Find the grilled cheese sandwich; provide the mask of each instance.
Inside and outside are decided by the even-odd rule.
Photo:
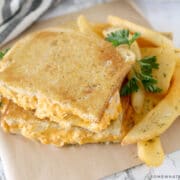
[[[121,126],[123,114],[121,111],[118,118],[112,122],[110,126],[106,129],[98,133],[91,132],[83,128],[75,127],[71,126],[67,128],[62,127],[59,123],[53,122],[46,119],[40,119],[33,115],[33,111],[25,110],[13,103],[13,102],[3,98],[3,107],[1,119],[1,125],[4,130],[11,133],[20,134],[30,139],[34,140],[39,141],[44,144],[52,144],[58,146],[62,146],[68,144],[77,144],[96,143],[113,142],[115,143],[120,142],[121,136]]]
[[[1,63],[0,82],[0,93],[5,97],[13,100],[13,102],[27,110],[35,110],[35,114],[39,119],[49,118],[52,122],[57,122],[65,126],[68,124],[85,128],[92,131],[97,132],[107,128],[111,121],[117,118],[121,110],[119,96],[115,95],[115,93],[119,88],[125,76],[129,70],[133,62],[125,62],[116,50],[110,43],[101,40],[98,44],[80,32],[68,29],[58,29],[50,29],[41,31],[28,36],[18,42],[14,46],[3,59]],[[114,113],[108,114],[109,110]],[[88,56],[84,54],[88,52]]]

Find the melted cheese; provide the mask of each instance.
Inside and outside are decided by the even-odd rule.
[[[120,137],[120,126],[116,126],[118,129],[110,131],[109,132],[107,131],[103,133],[102,132],[98,133],[93,133],[89,131],[79,128],[71,128],[68,130],[63,129],[59,129],[57,124],[53,126],[53,122],[46,122],[48,123],[46,124],[47,128],[39,127],[42,125],[37,124],[36,120],[35,122],[31,124],[32,123],[22,123],[18,122],[17,125],[14,120],[13,124],[11,121],[2,121],[1,124],[2,128],[7,132],[18,134],[20,134],[29,139],[39,141],[44,144],[52,144],[58,146],[62,146],[68,144],[78,144],[97,143],[101,143],[114,142],[112,143],[120,142],[121,138]],[[114,135],[113,131],[118,131],[118,133]]]
[[[6,112],[3,116],[1,121],[1,125],[3,129],[7,132],[13,133],[20,134],[32,140],[36,140],[39,141],[44,144],[53,144],[57,146],[62,146],[66,144],[77,144],[96,143],[107,142],[105,143],[114,142],[112,143],[120,142],[121,138],[121,133],[120,128],[121,130],[122,112],[118,119],[112,122],[110,126],[106,129],[98,133],[94,133],[85,129],[71,126],[72,127],[67,128],[61,127],[59,123],[49,121],[46,119],[41,120],[34,116],[33,112],[31,111],[24,110],[18,106],[11,102],[8,106]]]
[[[119,92],[117,91],[111,98],[108,106],[104,113],[104,114],[100,122],[97,123],[84,120],[79,117],[72,114],[68,114],[61,110],[57,104],[52,104],[47,98],[43,97],[37,99],[35,96],[27,96],[29,95],[15,93],[13,90],[6,87],[0,86],[0,90],[1,94],[9,99],[10,99],[21,107],[25,108],[27,110],[32,109],[36,109],[35,114],[38,118],[43,119],[49,117],[51,121],[59,123],[62,127],[66,128],[70,128],[72,126],[76,126],[84,128],[89,130],[90,131],[97,132],[101,131],[105,129],[109,126],[110,122],[116,119],[119,115],[122,110],[120,102]]]

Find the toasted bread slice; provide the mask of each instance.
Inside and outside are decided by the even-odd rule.
[[[112,122],[112,123],[107,129],[103,131],[98,133],[94,133],[89,131],[82,128],[74,127],[64,128],[60,126],[60,124],[50,121],[47,119],[42,120],[35,117],[33,111],[25,110],[13,103],[13,102],[3,98],[3,109],[1,109],[2,113],[1,118],[1,125],[4,131],[17,134],[20,134],[30,139],[39,141],[44,144],[53,144],[57,146],[62,146],[66,144],[79,144],[94,143],[113,142],[115,143],[120,142],[121,138],[121,131],[120,131],[122,119],[122,112],[119,117],[119,118]]]
[[[133,62],[125,62],[120,56],[114,47],[109,43],[99,39],[99,43],[96,42],[91,38],[79,32],[69,29],[54,28],[37,32],[26,37],[15,44],[3,59],[1,63],[0,82],[0,93],[5,97],[11,99],[20,106],[26,109],[31,109],[36,111],[36,117],[43,118],[49,117],[53,121],[55,116],[59,121],[72,114],[80,118],[84,121],[89,123],[94,122],[98,123],[102,121],[106,109],[111,98],[119,88],[125,76],[129,70]],[[111,119],[103,119],[109,123]]]

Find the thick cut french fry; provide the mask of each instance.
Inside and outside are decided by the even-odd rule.
[[[158,64],[159,64],[159,68],[157,70],[153,70],[153,78],[154,76],[156,80],[157,78],[157,86],[161,88],[162,89],[161,94],[165,94],[169,88],[172,77],[174,72],[176,61],[176,56],[174,50],[175,49],[163,48],[141,48],[142,57],[151,56],[156,56]]]
[[[132,92],[131,99],[131,103],[133,107],[133,108],[135,111],[135,112],[139,114],[139,112],[140,114],[143,108],[144,101],[145,95],[144,89],[140,86],[138,91],[133,93]]]
[[[155,166],[160,165],[163,161],[164,157],[163,150],[159,137],[155,137],[157,138],[154,138],[149,141],[143,141],[137,142],[137,149],[139,158],[145,163],[150,166]],[[135,123],[136,124],[141,121],[146,114],[151,110],[159,103],[162,98],[163,97],[156,96],[153,94],[149,94],[143,93],[145,94],[143,102],[143,107],[141,113],[135,113],[133,118]],[[156,153],[158,149],[162,150],[160,152],[162,153],[156,154]],[[149,156],[149,149],[151,153]],[[155,143],[152,143],[153,142]],[[150,156],[152,157],[149,157]],[[155,159],[157,160],[154,160]]]
[[[92,33],[93,31],[93,29],[91,25],[85,17],[86,16],[80,15],[77,19],[77,24],[79,28],[79,30],[83,33],[90,33],[88,32]]]
[[[163,150],[159,136],[148,141],[143,141],[137,142],[137,149],[139,158],[145,163],[150,166],[156,166],[160,165],[163,162],[164,156]],[[143,107],[141,113],[135,114],[134,115],[134,121],[136,124],[142,120],[144,116],[158,104],[162,98],[162,97],[152,95],[154,94],[145,94],[144,99]],[[151,152],[149,155],[149,151]],[[159,149],[159,153],[158,151]]]
[[[173,40],[173,33],[171,32],[160,32],[161,34],[171,40]]]
[[[153,139],[148,141],[142,141],[138,142],[137,146],[138,148],[138,157],[149,166],[157,166],[161,165],[164,159],[164,152],[162,147],[161,142],[159,137],[157,137]]]
[[[172,82],[171,86],[168,93],[165,97],[165,98],[160,101],[157,106],[150,111],[138,124],[133,127],[125,137],[122,142],[122,144],[129,144],[136,143],[139,141],[145,141],[151,139],[160,135],[166,130],[170,127],[170,126],[180,114],[180,65],[178,64],[175,71]]]
[[[140,113],[142,111],[144,100],[145,92],[143,87],[141,86],[139,86],[139,90],[136,92],[132,93],[131,98],[131,102],[132,106],[136,113]],[[133,43],[134,46],[132,46],[132,51],[135,52],[137,60],[140,60],[142,57],[140,49],[138,44],[136,43],[138,42]],[[132,71],[129,73],[129,77],[131,77]],[[136,69],[137,71],[140,69]]]
[[[180,66],[180,52],[176,53],[176,62],[177,66]]]
[[[149,41],[146,40],[142,38],[139,38],[137,41],[139,46],[142,48],[149,47],[158,47],[158,46]],[[173,34],[170,32],[160,32],[161,34],[171,40],[173,39]]]
[[[115,16],[108,16],[108,20],[109,24],[116,27],[120,27],[125,29],[129,29],[132,33],[136,32],[140,32],[141,34],[141,38],[139,38],[139,39],[143,38],[146,43],[147,44],[151,43],[151,46],[159,46],[173,48],[173,46],[172,41],[171,41],[167,38],[162,35],[158,32],[152,30],[141,26],[120,18]]]
[[[101,37],[94,31],[93,27],[89,21],[84,17],[86,16],[80,15],[77,19],[77,25],[79,28],[80,32],[81,32],[89,36],[90,37],[92,37],[93,41],[97,42],[98,44],[100,40],[101,43],[102,38],[103,37]]]
[[[178,54],[180,53],[180,48],[175,48],[175,53],[179,53]]]
[[[137,32],[141,32],[141,38],[138,39],[138,44],[142,47],[159,47],[156,54],[152,51],[152,54],[148,52],[144,53],[143,56],[156,56],[160,52],[158,59],[158,64],[159,62],[160,68],[153,72],[153,76],[158,79],[158,85],[162,90],[162,94],[165,94],[168,90],[172,76],[174,72],[176,60],[172,42],[168,39],[172,39],[171,34],[164,34],[169,37],[165,37],[159,33],[132,23],[114,16],[109,16],[108,21],[111,25],[125,29],[129,29],[132,33]],[[141,141],[137,142],[138,154],[139,158],[149,166],[156,166],[160,165],[163,161],[164,157],[164,153],[161,145],[160,138],[154,136],[154,138],[144,139],[150,141]],[[142,88],[139,91],[132,94],[131,98],[131,102],[134,109],[136,111],[134,119],[134,123],[142,123],[147,114],[152,111],[157,104],[163,97],[158,97],[156,100],[156,96],[151,96],[149,93],[145,98],[145,93]],[[124,144],[126,137],[130,134],[132,130],[131,129],[123,141]],[[171,57],[171,62],[169,62],[169,57]]]
[[[92,24],[92,27],[94,31],[95,32],[100,36],[104,38],[104,33],[103,35],[104,30],[109,28],[111,26],[109,24],[105,23],[95,23],[97,24]]]

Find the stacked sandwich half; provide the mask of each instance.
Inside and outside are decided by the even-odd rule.
[[[0,93],[2,96],[1,119],[1,125],[5,131],[20,134],[28,138],[33,139],[45,144],[53,144],[58,146],[62,146],[66,144],[78,144],[108,142],[119,142],[122,136],[121,125],[125,115],[126,100],[120,99],[119,90],[124,79],[133,64],[133,61],[129,61],[122,56],[112,44],[104,40],[102,36],[89,27],[89,25],[81,16],[76,24],[48,29],[36,32],[25,37],[14,44],[0,62]]]

